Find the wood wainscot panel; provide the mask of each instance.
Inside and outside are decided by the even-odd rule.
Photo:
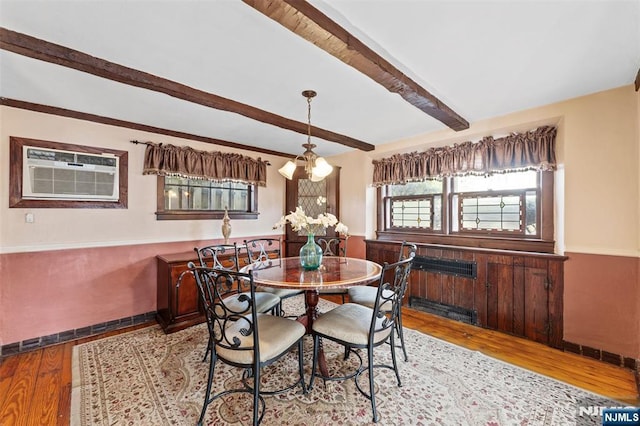
[[[427,244],[418,242],[417,258],[409,281],[408,298],[409,306],[427,310],[433,307],[431,312],[468,322],[484,327],[519,336],[557,348],[562,348],[562,301],[564,256],[542,253]],[[401,241],[366,240],[367,259],[382,263],[396,260]],[[446,264],[473,264],[473,274],[469,276],[458,272],[458,268],[452,267],[449,271],[444,268],[429,269],[428,265],[434,258]]]

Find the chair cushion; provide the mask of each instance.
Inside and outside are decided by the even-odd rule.
[[[367,307],[362,305],[351,303],[347,303],[338,306],[322,315],[313,322],[313,331],[325,336],[356,345],[368,345],[368,336],[373,313],[373,309]],[[387,338],[391,331],[391,327],[375,334],[374,343],[377,343]],[[376,320],[378,327],[383,319],[382,318]]]
[[[299,340],[306,332],[305,328],[300,322],[276,316],[264,314],[259,314],[257,323],[259,338],[260,362],[266,362],[278,356]],[[216,355],[231,362],[249,365],[253,363],[253,350],[238,350],[226,348],[216,345]],[[253,334],[246,336],[240,331],[247,326],[247,322],[243,320],[239,320],[230,324],[226,334],[230,341],[235,337],[239,338],[241,348],[253,348]]]
[[[304,290],[300,290],[280,288],[267,287],[263,286],[259,286],[256,288],[257,292],[261,292],[270,293],[275,295],[282,299],[283,298],[294,296],[300,294],[304,293]]]
[[[377,294],[378,288],[370,286],[358,286],[349,288],[348,293],[350,302],[373,308]],[[382,306],[381,310],[385,311],[389,311],[391,308],[391,303],[387,300]],[[383,295],[387,297],[391,297],[392,291],[390,290],[384,290]]]
[[[255,294],[256,310],[262,313],[270,311],[280,303],[280,298],[276,295],[269,293],[256,292]],[[224,299],[225,305],[231,310],[241,312],[249,308],[247,301],[241,302],[238,299],[241,294],[235,294]],[[245,294],[250,297],[250,293],[246,292]]]
[[[338,288],[332,289],[326,288],[328,289],[321,289],[319,290],[319,294],[346,294],[348,293],[348,289],[346,288]]]

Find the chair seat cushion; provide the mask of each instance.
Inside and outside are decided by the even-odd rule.
[[[373,313],[373,309],[367,307],[362,305],[351,303],[347,303],[338,306],[322,315],[313,322],[313,331],[326,337],[349,343],[356,345],[367,345],[369,332]],[[391,326],[375,334],[374,343],[377,343],[387,338],[391,331]],[[383,318],[376,319],[376,329],[380,328]]]
[[[353,287],[348,289],[349,299],[350,302],[373,308],[375,303],[376,298],[378,289],[377,287],[367,286],[359,286]],[[384,311],[389,311],[391,308],[391,303],[388,301],[382,305],[381,310]],[[392,291],[387,289],[383,291],[383,296],[388,297],[392,296]]]
[[[304,293],[304,290],[289,289],[281,288],[275,288],[269,287],[259,286],[255,289],[257,290],[256,294],[264,292],[265,293],[269,293],[278,296],[280,299],[293,296]]]
[[[348,293],[348,289],[346,288],[336,288],[334,289],[329,288],[325,289],[321,289],[319,290],[319,294],[346,294]]]
[[[255,295],[256,308],[259,313],[268,312],[280,303],[280,298],[276,295],[269,293],[256,292]],[[240,294],[235,294],[224,299],[225,304],[228,309],[238,312],[242,312],[250,308],[247,301],[239,301]],[[245,293],[241,293],[248,297],[252,296],[249,291]]]
[[[300,339],[306,332],[305,328],[300,322],[293,320],[266,314],[259,314],[258,319],[260,362],[266,362],[280,355]],[[253,364],[253,334],[246,336],[243,331],[248,325],[247,321],[241,319],[230,324],[227,330],[226,335],[230,342],[234,337],[240,340],[240,348],[245,348],[246,350],[229,349],[216,344],[216,353],[219,357],[231,362],[247,365]]]

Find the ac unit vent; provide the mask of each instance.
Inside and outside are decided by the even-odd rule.
[[[67,200],[117,201],[119,197],[119,158],[109,154],[92,154],[44,148],[23,146],[23,198],[30,199]]]

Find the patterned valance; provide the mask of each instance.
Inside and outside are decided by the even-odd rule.
[[[143,174],[155,174],[163,176],[179,176],[187,178],[195,178],[219,181],[229,181],[266,186],[266,174],[267,161],[262,161],[259,157],[257,160],[243,155],[216,151],[209,152],[196,150],[190,147],[179,147],[168,144],[147,143],[144,161]]]
[[[389,184],[401,184],[414,181],[421,181],[434,178],[467,174],[486,175],[525,170],[556,170],[555,141],[557,128],[549,126],[545,126],[523,133],[519,133],[496,139],[490,136],[484,138],[478,142],[466,142],[445,147],[431,148],[426,151],[395,155],[381,160],[374,160],[373,185],[378,186]]]

